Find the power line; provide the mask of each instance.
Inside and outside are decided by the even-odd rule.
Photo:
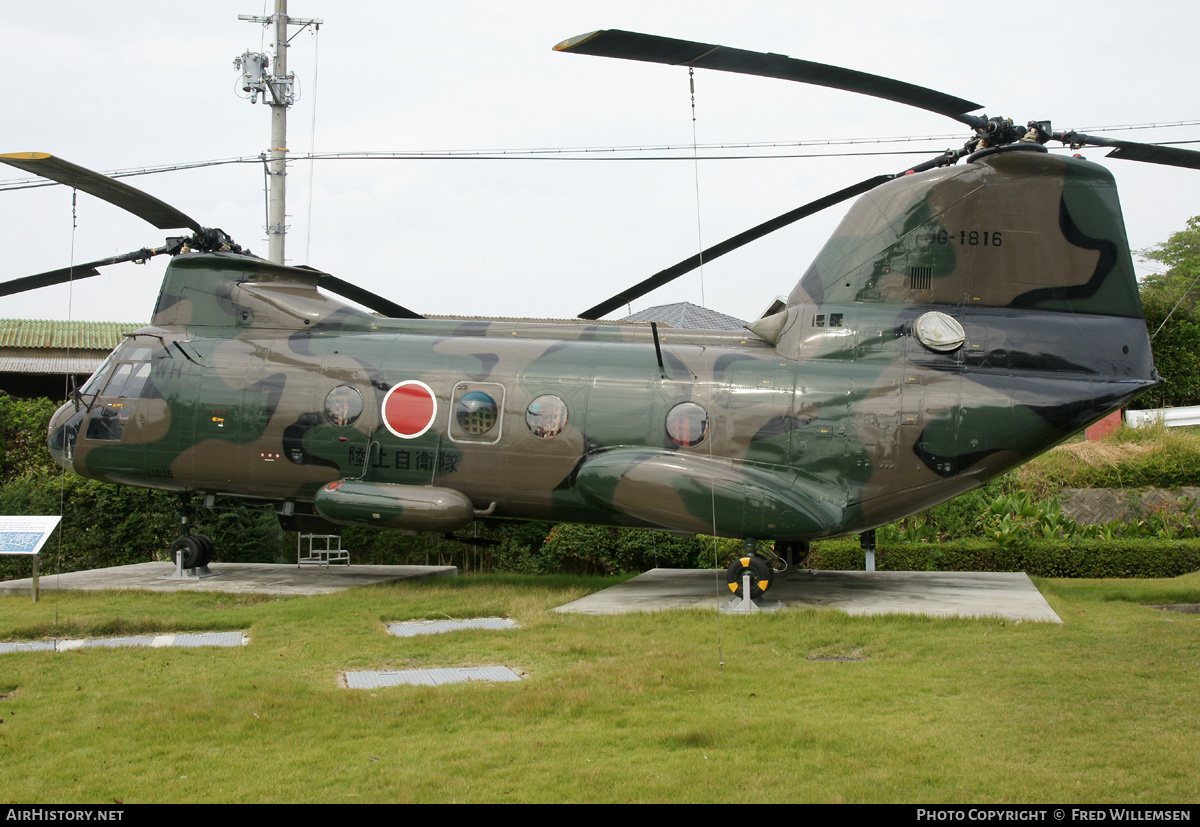
[[[768,152],[753,154],[710,154],[697,157],[691,154],[695,149],[716,150],[754,149],[762,150],[825,146],[855,146],[869,144],[910,143],[961,139],[961,134],[811,140],[805,141],[771,141],[700,144],[696,147],[665,144],[638,146],[494,149],[365,151],[312,153],[291,155],[288,160],[480,160],[484,161],[515,160],[593,162],[764,160],[823,158],[926,155],[941,152],[945,147],[931,147],[909,150],[784,153]],[[262,162],[261,154],[113,170],[103,173],[113,179],[238,164],[257,164]],[[1200,125],[1200,120],[1133,125],[1084,127],[1088,132],[1104,132]],[[39,177],[0,180],[0,192],[58,185]],[[1200,143],[1200,139],[1152,143],[1159,146],[1190,145]],[[628,154],[653,152],[680,154],[672,155]]]

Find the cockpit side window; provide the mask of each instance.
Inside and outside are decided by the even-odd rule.
[[[130,403],[124,400],[135,400],[142,396],[152,372],[151,356],[155,349],[147,346],[124,346],[113,353],[83,387],[81,394],[93,396],[88,403],[91,412],[85,436],[89,440],[121,441],[132,408]],[[159,354],[167,352],[159,348]]]
[[[112,352],[81,388],[80,393],[84,395],[91,395],[96,393],[103,386],[109,371],[115,359],[115,352]]]
[[[120,393],[120,398],[136,398],[140,397],[146,381],[150,374],[151,366],[148,361],[144,361],[135,366],[128,380]]]
[[[123,435],[128,414],[124,408],[106,405],[94,408],[88,423],[86,438],[90,440],[113,441],[119,441]]]
[[[104,387],[101,396],[108,398],[117,398],[121,396],[131,373],[133,366],[129,363],[119,363],[108,382]]]
[[[151,373],[151,355],[153,350],[149,347],[140,346],[116,351],[106,361],[105,368],[116,358],[117,364],[106,383],[98,381],[104,367],[93,376],[84,387],[83,393],[92,393],[98,388],[103,388],[100,395],[104,398],[118,398],[122,399],[139,398]]]

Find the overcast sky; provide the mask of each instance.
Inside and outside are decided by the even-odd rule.
[[[325,20],[318,36],[300,32],[288,54],[303,95],[288,115],[291,152],[413,151],[654,146],[691,147],[692,121],[686,68],[554,53],[554,43],[594,29],[620,28],[797,57],[894,77],[980,102],[988,115],[1051,120],[1057,130],[1200,120],[1199,6],[1194,2],[1007,2],[1000,4],[922,2],[670,1],[338,2],[290,0],[289,15]],[[786,210],[875,174],[899,171],[925,156],[855,156],[701,161],[698,172],[691,160],[394,160],[298,162],[290,166],[288,260],[313,265],[425,313],[569,317],[671,263]],[[0,151],[45,151],[100,171],[256,155],[270,142],[269,109],[240,99],[232,59],[247,49],[269,51],[260,26],[236,18],[265,12],[262,0],[188,0],[106,3],[61,0],[24,6],[0,26]],[[783,147],[788,155],[881,152],[959,147],[967,135],[951,120],[890,102],[781,81],[700,71],[696,83],[697,140],[702,144],[940,136],[929,142]],[[164,233],[90,196],[80,196],[76,231],[72,234],[70,190],[54,188],[0,192],[0,281],[162,243]],[[634,303],[632,310],[684,299],[749,320],[790,290],[844,213],[845,204],[764,239]],[[266,256],[262,165],[248,163],[125,179]],[[77,285],[0,299],[1,317],[147,321],[166,262],[120,265]],[[1200,172],[1113,160],[1132,248],[1160,242],[1200,211]],[[1200,125],[1102,134],[1145,142],[1200,139]],[[0,180],[26,177],[5,168]]]

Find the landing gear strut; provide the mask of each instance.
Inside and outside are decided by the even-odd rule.
[[[213,541],[205,535],[191,535],[190,531],[193,508],[185,497],[181,502],[179,509],[181,535],[170,546],[170,557],[175,566],[175,573],[169,576],[170,579],[197,579],[216,575],[207,566],[213,560],[214,548]]]
[[[786,559],[790,568],[805,567],[808,563],[811,547],[809,541],[793,540],[777,540],[775,544],[775,551]]]

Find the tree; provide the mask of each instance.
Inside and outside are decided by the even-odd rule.
[[[1141,296],[1148,328],[1151,334],[1156,364],[1166,383],[1140,397],[1135,406],[1149,408],[1200,405],[1200,215],[1188,219],[1186,229],[1172,234],[1168,240],[1138,253],[1143,259],[1158,262],[1168,267],[1165,272],[1148,275],[1141,284]]]

